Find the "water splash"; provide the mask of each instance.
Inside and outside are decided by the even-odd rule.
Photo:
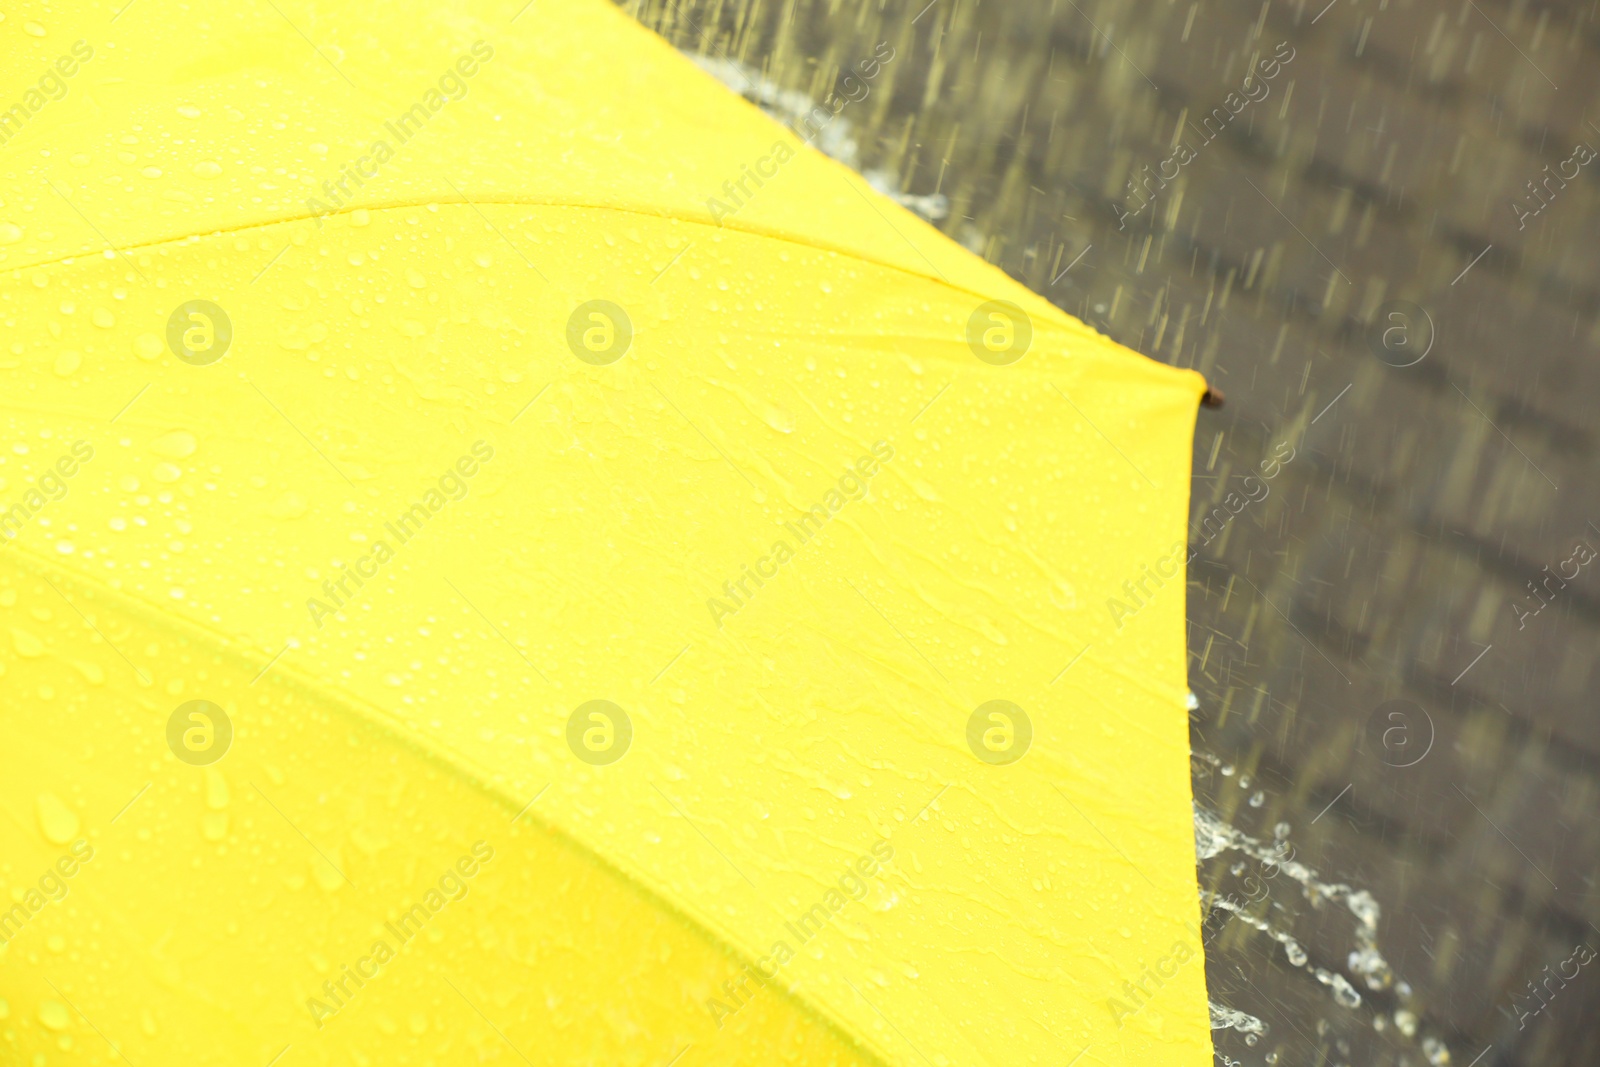
[[[1202,890],[1201,901],[1211,909],[1228,911],[1241,921],[1265,934],[1283,946],[1287,958],[1294,967],[1306,967],[1308,960],[1308,954],[1294,937],[1273,927],[1263,919],[1249,913],[1246,905],[1227,897]],[[1355,1006],[1359,1006],[1359,995]]]
[[[1210,1014],[1210,1026],[1211,1030],[1231,1029],[1246,1035],[1246,1043],[1253,1046],[1266,1032],[1266,1025],[1259,1019],[1246,1013],[1210,1002],[1209,1006]]]
[[[1347,970],[1373,992],[1394,989],[1403,1000],[1410,995],[1410,986],[1397,978],[1377,945],[1381,907],[1369,892],[1346,884],[1324,881],[1317,871],[1291,858],[1290,826],[1282,821],[1275,826],[1271,844],[1241,831],[1198,803],[1194,807],[1195,850],[1198,863],[1232,852],[1256,861],[1264,872],[1269,868],[1288,876],[1315,911],[1332,904],[1343,907],[1353,918],[1354,945],[1346,959]],[[1329,990],[1336,1004],[1354,1012],[1363,1006],[1363,996],[1345,975],[1315,965],[1298,939],[1251,908],[1257,901],[1244,902],[1224,894],[1202,889],[1200,899],[1209,912],[1223,911],[1269,937],[1283,949],[1285,959],[1293,967],[1303,971]],[[1232,1008],[1211,1004],[1212,1028],[1244,1031],[1251,1046],[1264,1030],[1253,1030],[1239,1024],[1255,1018]],[[1424,1036],[1420,1047],[1430,1066],[1444,1067],[1452,1062],[1447,1045],[1436,1037]],[[1416,1015],[1402,1008],[1394,1013],[1394,1026],[1409,1040],[1417,1033]],[[1194,757],[1230,778],[1234,769],[1208,753],[1195,752]],[[1376,1030],[1386,1029],[1390,1020],[1380,1012],[1370,1021]],[[1274,901],[1269,909],[1289,914],[1281,903]],[[1242,873],[1241,863],[1230,868],[1235,875]],[[1239,787],[1247,787],[1247,779],[1240,779]]]
[[[1422,1041],[1423,1051],[1431,1067],[1448,1067],[1452,1062],[1448,1048],[1438,1038],[1428,1037]]]
[[[1283,855],[1282,845],[1286,837],[1269,847],[1258,839],[1240,831],[1197,804],[1195,808],[1196,855],[1201,861],[1215,857],[1225,851],[1234,850],[1275,868],[1298,883],[1315,909],[1332,902],[1346,908],[1356,920],[1354,932],[1356,944],[1347,959],[1349,970],[1361,977],[1369,990],[1389,989],[1394,983],[1393,971],[1377,947],[1377,926],[1382,910],[1368,891],[1354,889],[1345,883],[1325,883],[1315,870]]]
[[[781,87],[752,66],[730,58],[687,53],[688,58],[729,87],[759,106],[769,115],[802,136],[800,132],[820,104],[804,92]],[[849,119],[841,113],[823,125],[812,144],[825,154],[857,171],[877,191],[931,222],[945,218],[949,211],[949,200],[944,194],[918,195],[902,192],[893,170],[863,168],[860,145]]]

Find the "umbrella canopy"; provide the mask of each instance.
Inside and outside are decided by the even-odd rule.
[[[601,0],[528,5],[403,0],[386,5],[138,1],[128,6],[14,4],[0,28],[0,426],[0,714],[4,714],[0,1036],[15,1063],[250,1064],[534,1062],[568,1064],[1204,1064],[1211,1059],[1193,863],[1183,626],[1188,457],[1201,379],[1118,347],[973,256],[768,119]],[[914,52],[909,34],[860,59],[840,108],[869,106]]]

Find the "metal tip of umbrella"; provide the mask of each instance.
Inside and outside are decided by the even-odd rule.
[[[1201,399],[1201,405],[1206,408],[1217,409],[1224,407],[1226,400],[1225,395],[1219,390],[1208,386]]]

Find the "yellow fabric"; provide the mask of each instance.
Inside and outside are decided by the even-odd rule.
[[[912,1064],[1209,1063],[1188,782],[1182,559],[1190,443],[1201,380],[1118,347],[965,252],[769,121],[601,0],[391,3],[20,4],[0,24],[0,578],[0,905],[0,1064],[461,1064]],[[1032,747],[1009,765],[981,761],[966,739],[975,708],[1010,700],[1030,718]],[[975,311],[1009,301],[1032,323],[1027,355],[1001,366],[968,343]],[[613,701],[632,722],[631,747],[606,766],[576,756],[601,719],[568,720],[591,700]],[[178,358],[217,344],[217,318],[173,314],[196,300],[220,306],[232,333],[219,360]],[[234,733],[219,761],[200,766],[220,721],[188,717],[192,700],[220,706]],[[749,167],[769,176],[733,206],[722,191]],[[593,356],[616,343],[620,307],[632,334],[614,362]],[[332,202],[348,162],[369,176]]]

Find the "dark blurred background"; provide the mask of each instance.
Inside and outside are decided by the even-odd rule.
[[[625,9],[781,117],[800,100],[859,95],[843,75],[885,41],[897,50],[866,97],[850,103],[818,143],[930,218],[949,235],[1117,340],[1160,361],[1200,370],[1228,402],[1200,415],[1194,459],[1188,630],[1198,849],[1218,1063],[1503,1066],[1600,1064],[1600,903],[1600,733],[1594,664],[1600,648],[1600,481],[1594,459],[1600,395],[1600,256],[1596,252],[1600,7],[1491,0],[1190,3],[1186,0],[631,0]]]

